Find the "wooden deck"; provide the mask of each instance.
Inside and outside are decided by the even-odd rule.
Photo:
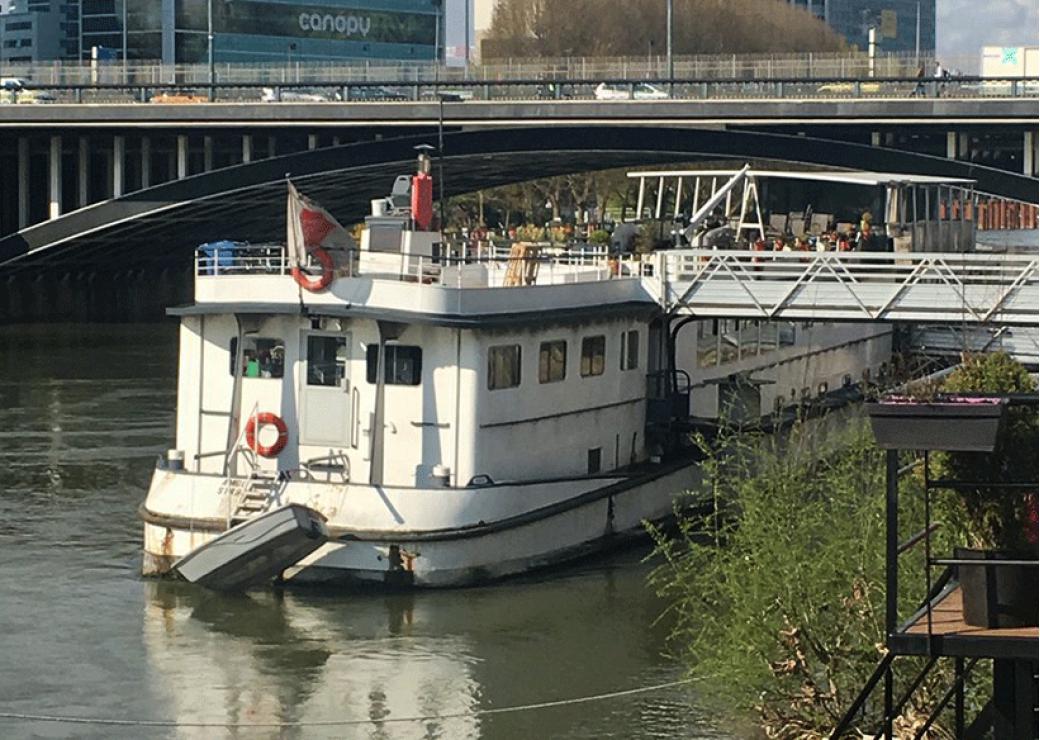
[[[962,593],[959,585],[939,595],[932,605],[931,647],[929,645],[928,615],[922,610],[906,628],[890,636],[890,645],[897,653],[948,655],[971,657],[1018,657],[1035,659],[1040,645],[1040,631],[1038,627],[1000,628],[985,628],[972,626],[965,623],[962,616]]]

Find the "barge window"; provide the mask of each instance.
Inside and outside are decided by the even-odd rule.
[[[505,389],[519,386],[521,381],[521,346],[516,344],[489,347],[488,356],[488,367],[487,386],[489,390]]]
[[[794,322],[781,322],[778,326],[778,338],[780,347],[793,346],[796,341],[796,328]]]
[[[567,343],[564,339],[541,343],[539,354],[539,382],[543,384],[565,380],[566,375],[566,365]]]
[[[324,386],[339,387],[345,374],[346,362],[346,338],[341,336],[330,336],[312,335],[307,337],[307,386]]]
[[[620,369],[623,371],[638,369],[639,345],[639,332],[636,330],[630,330],[621,333]]]
[[[384,381],[386,385],[408,385],[415,386],[421,384],[422,366],[422,347],[416,346],[385,344],[385,358]],[[376,384],[379,344],[369,344],[366,349],[366,368],[367,382]]]
[[[580,371],[582,377],[598,376],[603,374],[604,370],[605,350],[605,336],[599,335],[600,336],[587,337],[583,338],[582,345],[581,366]]]
[[[589,476],[601,472],[601,448],[592,448],[587,450],[587,468]]]
[[[284,373],[284,359],[285,353],[284,344],[281,339],[247,336],[243,338],[242,373],[243,377],[268,378],[282,378]],[[229,371],[231,375],[235,375],[235,363],[238,346],[238,337],[233,337],[230,344]]]

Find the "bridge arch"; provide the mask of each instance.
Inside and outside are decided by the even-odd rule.
[[[357,221],[367,213],[369,200],[386,195],[393,177],[412,168],[415,145],[434,143],[435,137],[419,135],[307,151],[225,168],[166,183],[78,210],[0,239],[0,270],[7,272],[35,265],[58,267],[71,261],[81,265],[93,260],[117,260],[124,264],[171,260],[201,242],[227,238],[257,241],[280,238],[284,228],[285,177],[289,176],[306,193],[324,204],[344,222]],[[621,125],[613,127],[556,127],[465,131],[445,134],[445,194],[450,195],[553,175],[607,168],[685,162],[706,158],[754,159],[842,168],[975,179],[981,193],[1032,203],[1037,203],[1038,179],[968,163],[897,150],[791,135],[680,128],[649,128]]]

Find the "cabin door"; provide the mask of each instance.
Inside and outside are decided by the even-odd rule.
[[[303,366],[300,411],[300,444],[305,445],[320,445],[345,449],[349,444],[351,400],[351,385],[349,375],[349,354],[351,343],[349,333],[308,331],[302,333],[301,355],[304,361]]]

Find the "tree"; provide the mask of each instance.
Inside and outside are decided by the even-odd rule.
[[[664,0],[511,0],[500,0],[494,11],[486,57],[643,56],[650,49],[663,54],[666,42],[666,8]],[[805,10],[776,0],[674,0],[673,44],[675,54],[750,53],[841,50],[845,44],[834,31]]]

